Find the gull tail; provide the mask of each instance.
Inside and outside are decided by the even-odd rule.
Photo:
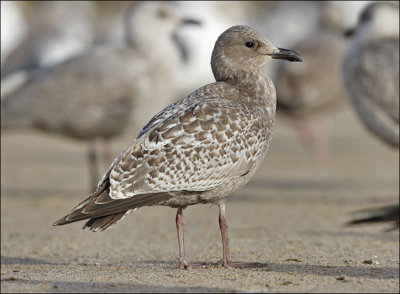
[[[155,205],[162,201],[166,200],[172,196],[166,193],[156,193],[136,195],[125,199],[112,199],[109,195],[109,184],[107,179],[96,191],[79,204],[67,215],[53,223],[54,226],[63,225],[78,221],[89,219],[84,226],[83,229],[87,230],[98,231],[102,231],[114,225],[124,218],[128,214],[140,207]]]
[[[123,219],[129,214],[137,209],[137,208],[133,209],[130,209],[130,210],[119,213],[114,214],[102,217],[93,218],[86,222],[84,226],[83,227],[84,230],[90,230],[94,232],[102,231],[112,227],[122,220]]]

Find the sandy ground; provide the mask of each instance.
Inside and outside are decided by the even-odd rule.
[[[227,269],[217,266],[201,269],[181,270],[178,265],[178,250],[175,225],[175,210],[167,207],[153,207],[140,209],[111,230],[101,233],[81,231],[82,222],[60,227],[51,227],[52,222],[64,215],[88,194],[88,171],[86,163],[86,145],[66,138],[31,132],[1,134],[1,292],[379,292],[399,292],[399,246],[398,231],[385,232],[386,224],[347,228],[342,225],[349,219],[349,211],[384,203],[399,196],[399,155],[368,133],[359,123],[349,108],[336,113],[332,127],[332,154],[327,165],[315,165],[306,150],[299,144],[293,130],[278,119],[270,152],[257,174],[245,188],[231,195],[227,204],[232,260],[237,261],[259,261],[263,266],[252,269]],[[186,222],[185,235],[187,257],[189,261],[216,262],[222,257],[217,206],[198,205],[187,208],[184,212]],[[129,134],[112,144],[115,155],[129,143],[134,134]]]

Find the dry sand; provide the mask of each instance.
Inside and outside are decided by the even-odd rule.
[[[307,152],[298,142],[292,129],[278,119],[270,152],[257,174],[246,187],[231,195],[227,204],[232,260],[237,261],[259,261],[263,267],[252,269],[227,269],[217,266],[204,269],[181,270],[178,266],[178,249],[174,219],[176,210],[166,207],[141,208],[108,232],[94,233],[81,230],[82,222],[60,227],[51,227],[52,222],[65,214],[88,194],[88,181],[85,144],[61,137],[32,132],[1,134],[1,292],[399,292],[399,244],[398,231],[384,232],[386,225],[376,225],[346,228],[342,224],[349,219],[348,212],[394,199],[399,196],[399,154],[366,132],[349,108],[337,113],[334,118],[332,144],[332,155],[328,164],[324,166],[314,165]],[[189,261],[216,262],[222,257],[217,206],[198,205],[187,208],[184,212],[186,222],[185,235],[187,257]],[[116,155],[135,135],[131,133],[112,145]]]

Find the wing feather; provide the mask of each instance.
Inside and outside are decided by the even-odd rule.
[[[268,133],[271,128],[267,124],[273,122],[266,122],[261,119],[262,115],[255,110],[243,105],[238,105],[238,102],[211,95],[209,99],[199,99],[199,93],[195,93],[177,102],[178,106],[168,107],[153,118],[143,129],[136,141],[118,160],[113,167],[110,174],[110,197],[114,199],[123,199],[149,193],[157,193],[173,191],[206,191],[226,183],[248,171],[253,163],[252,159],[258,157],[257,153],[262,151]]]

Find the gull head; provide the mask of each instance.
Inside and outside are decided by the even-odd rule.
[[[240,75],[240,73],[263,72],[264,66],[272,59],[284,59],[290,61],[302,61],[300,56],[296,51],[276,47],[259,32],[246,25],[238,25],[230,28],[223,32],[216,41],[212,54],[211,65],[213,73],[217,81],[234,79],[236,74]]]

